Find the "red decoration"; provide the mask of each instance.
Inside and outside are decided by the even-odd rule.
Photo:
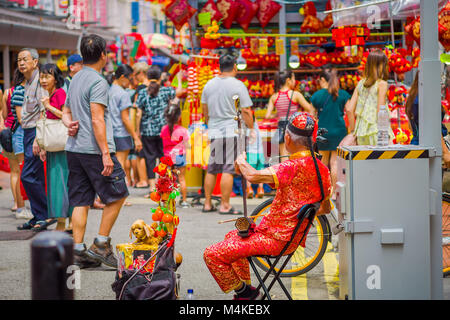
[[[247,31],[252,19],[254,18],[258,10],[258,4],[255,3],[249,0],[236,0],[239,5],[239,10],[236,16],[236,20],[241,26],[244,30],[245,31]]]
[[[305,18],[301,27],[301,32],[303,33],[308,32],[312,33],[316,33],[323,27],[322,23],[317,17],[317,11],[315,6],[313,2],[309,1],[303,6],[303,13]]]
[[[446,51],[450,51],[450,2],[446,2],[448,3],[444,7],[439,14],[439,26],[440,24],[439,40],[445,49]]]
[[[222,13],[219,10],[213,0],[208,0],[205,5],[201,11],[203,13],[210,12],[211,14],[211,20],[220,21],[223,17]]]
[[[281,5],[271,0],[256,0],[256,2],[259,8],[257,15],[257,17],[260,23],[262,28],[265,28],[272,18],[278,13],[281,8]]]
[[[189,20],[195,13],[197,10],[193,8],[189,5],[187,0],[173,0],[165,9],[165,14],[173,23],[176,29],[180,31],[184,24],[186,24]]]
[[[173,167],[174,165],[173,161],[172,161],[171,157],[163,156],[165,157],[160,158],[160,162],[170,167]]]
[[[239,8],[239,4],[237,3],[233,0],[218,0],[216,4],[216,6],[219,11],[222,15],[223,16],[222,21],[222,26],[228,30],[231,26],[236,17]]]
[[[328,29],[332,27],[334,22],[332,13],[329,13],[325,18],[323,21],[323,27]],[[332,10],[332,8],[330,0],[328,0],[328,2],[326,4],[326,10]]]
[[[420,17],[417,18],[409,22],[405,27],[405,31],[408,36],[412,39],[420,46]]]

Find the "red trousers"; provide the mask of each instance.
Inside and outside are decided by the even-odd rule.
[[[274,239],[257,232],[254,233],[247,238],[241,238],[237,233],[237,229],[226,234],[224,241],[217,243],[205,249],[204,256],[204,260],[212,275],[222,290],[227,293],[237,288],[242,281],[250,285],[250,272],[247,257],[258,255],[278,255],[286,244],[286,242]]]

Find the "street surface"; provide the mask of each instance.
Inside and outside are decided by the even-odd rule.
[[[216,213],[201,213],[201,206],[188,209],[178,209],[177,213],[180,217],[180,223],[176,241],[176,250],[183,255],[183,262],[178,271],[181,276],[181,287],[180,298],[184,299],[187,289],[194,289],[195,298],[199,300],[227,300],[232,299],[232,294],[227,295],[223,294],[210,274],[203,261],[203,252],[206,247],[216,242],[221,241],[226,233],[234,228],[234,223],[220,224],[216,223],[222,220],[234,218]],[[0,299],[31,299],[31,267],[30,240],[16,241],[0,241]],[[305,275],[292,278],[283,278],[283,282],[290,291],[294,299],[302,300],[306,299],[315,300],[338,300],[339,281],[338,274],[338,257],[329,243],[327,252],[321,262],[311,271]],[[136,219],[143,219],[148,223],[152,222],[150,208],[154,207],[154,203],[150,200],[142,198],[146,190],[129,188],[131,195],[128,200],[133,206],[123,207],[112,232],[112,245],[133,241],[129,237],[129,231],[132,224]],[[115,271],[102,266],[102,269],[81,270],[81,288],[75,291],[75,299],[80,300],[89,299],[108,300],[115,299],[115,295],[111,288],[115,275]],[[12,205],[12,196],[8,187],[9,176],[0,171],[0,185],[4,188],[0,192],[0,232],[9,231],[15,231],[17,226],[26,220],[17,220],[9,209]],[[85,241],[86,245],[90,246],[97,233],[102,211],[96,210],[91,210],[89,215]],[[274,300],[286,298],[277,283],[271,291]],[[450,299],[450,278],[446,278],[444,282],[445,299]],[[253,199],[248,201],[250,213],[262,200]],[[232,204],[238,209],[242,209],[242,198],[232,198]]]

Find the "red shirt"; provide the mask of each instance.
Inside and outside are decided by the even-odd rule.
[[[297,216],[301,207],[307,204],[312,204],[321,201],[321,193],[313,159],[309,151],[304,151],[291,155],[289,160],[269,168],[272,172],[275,182],[274,186],[277,191],[269,213],[261,222],[256,229],[260,232],[272,238],[283,241],[289,241],[298,221]],[[321,161],[317,160],[323,183],[325,200],[329,198],[331,190],[330,171]],[[297,233],[301,238],[301,231]],[[304,229],[304,227],[300,227],[300,231]]]
[[[189,141],[189,138],[187,129],[179,125],[175,125],[171,136],[168,125],[166,125],[162,128],[160,136],[163,142],[163,146],[164,156],[170,156],[175,163],[175,155],[185,155],[186,153],[185,142]]]
[[[62,88],[58,88],[60,89],[56,89],[52,95],[49,100],[51,106],[52,106],[57,109],[62,111],[62,108],[65,104],[66,98],[66,94],[64,89]],[[53,114],[51,111],[47,110],[46,113],[46,117],[49,119],[59,120],[60,118]]]

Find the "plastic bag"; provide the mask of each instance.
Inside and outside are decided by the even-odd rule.
[[[420,14],[420,0],[401,0],[393,1],[390,3],[382,3],[376,4],[380,0],[361,0],[357,1],[353,0],[331,0],[331,5],[333,10],[355,6],[357,2],[359,7],[348,10],[345,10],[333,13],[334,27],[359,24],[367,24],[370,29],[378,29],[377,24],[382,21],[391,19],[390,11],[392,10],[392,16],[396,19],[405,19],[409,17],[418,17]],[[447,0],[439,0],[439,11],[446,5]]]

